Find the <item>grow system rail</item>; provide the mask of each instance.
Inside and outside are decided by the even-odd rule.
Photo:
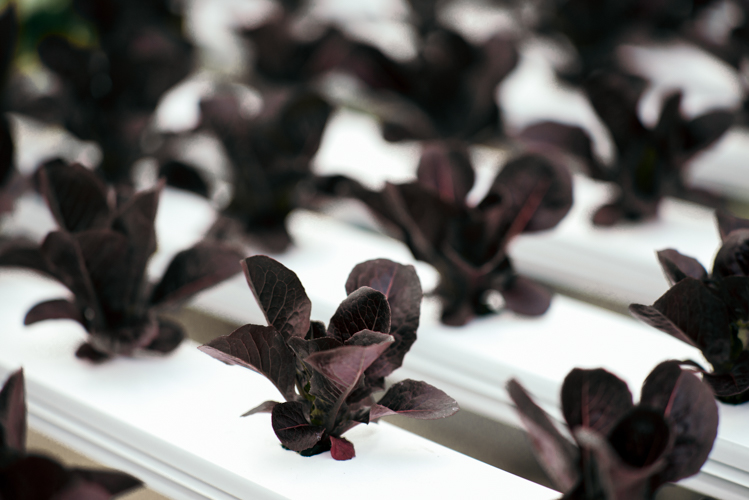
[[[165,357],[150,356],[116,359],[96,366],[73,355],[84,334],[79,325],[69,320],[41,322],[30,327],[23,327],[24,313],[36,302],[65,292],[58,284],[15,270],[0,271],[0,314],[5,320],[5,329],[0,340],[0,378],[23,365],[26,377],[31,426],[111,466],[139,476],[155,489],[173,498],[254,499],[308,499],[341,498],[354,492],[361,498],[381,498],[383,492],[370,486],[373,477],[387,478],[387,489],[405,497],[489,497],[501,492],[509,498],[551,500],[560,494],[477,461],[388,424],[359,426],[345,435],[356,444],[358,456],[349,462],[336,462],[327,453],[309,459],[282,448],[272,430],[268,415],[239,418],[247,409],[267,399],[279,399],[277,392],[261,375],[242,368],[226,366],[198,351],[194,343],[187,341],[174,353]]]

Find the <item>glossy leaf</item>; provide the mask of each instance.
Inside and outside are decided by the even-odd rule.
[[[41,245],[41,254],[50,265],[56,276],[77,298],[91,307],[95,314],[100,315],[100,310],[94,287],[86,267],[85,261],[80,248],[75,238],[70,234],[58,231],[54,231],[47,235]]]
[[[578,452],[572,444],[564,438],[545,412],[533,402],[529,396],[519,383],[513,379],[507,384],[507,390],[515,405],[522,421],[528,432],[536,455],[540,463],[555,485],[562,491],[570,491],[580,479],[578,468]]]
[[[717,435],[718,423],[718,411],[711,388],[701,381],[692,373],[681,369],[678,361],[668,361],[660,364],[650,373],[643,385],[640,405],[649,407],[661,413],[669,424],[674,434],[673,448],[667,453],[665,469],[658,474],[657,483],[674,482],[697,473],[707,459]]]
[[[371,421],[385,416],[398,414],[412,418],[421,419],[436,419],[451,416],[459,410],[458,403],[442,391],[424,382],[407,379],[393,385],[379,401],[371,408],[369,417]]]
[[[67,164],[60,160],[51,160],[40,167],[40,177],[41,191],[45,198],[51,212],[59,226],[66,231],[75,232],[106,226],[111,215],[108,193],[105,185],[95,173],[79,164]]]
[[[202,242],[191,248],[177,253],[170,263],[161,280],[154,289],[150,300],[152,304],[161,304],[184,300],[201,291],[225,280],[242,270],[239,263],[241,256],[240,252],[223,244],[208,242]]]
[[[515,234],[522,232],[533,232],[549,229],[557,225],[570,209],[573,201],[572,190],[572,178],[567,169],[548,161],[540,156],[530,155],[524,155],[509,162],[500,170],[489,193],[495,192],[499,186],[504,187],[505,191],[510,197],[516,218],[522,220]]]
[[[286,400],[292,400],[296,398],[294,390],[296,382],[295,376],[296,366],[294,354],[286,344],[282,335],[273,327],[268,327],[257,325],[244,325],[227,336],[218,337],[209,343],[199,347],[201,351],[229,365],[240,365],[258,372],[267,377],[278,389]]]
[[[338,412],[347,398],[358,385],[365,371],[384,351],[392,341],[391,336],[387,341],[366,346],[345,346],[312,354],[303,361],[316,371],[311,380],[310,394],[316,396],[315,409],[326,415],[324,425],[329,432],[333,430]]]
[[[11,450],[21,453],[25,452],[26,442],[26,416],[25,387],[23,370],[19,369],[7,378],[0,392],[0,439],[0,449]]]
[[[335,460],[342,461],[349,460],[355,457],[354,445],[346,439],[333,436],[330,436],[331,444],[331,455]]]
[[[419,279],[413,266],[407,266],[385,259],[377,259],[358,264],[350,273],[346,283],[346,292],[350,294],[362,286],[368,286],[384,294],[390,307],[391,321],[389,334],[394,337],[394,341],[391,345],[370,367],[367,371],[368,376],[376,379],[387,376],[402,365],[403,359],[413,343],[416,339],[416,333],[419,323],[422,291]]]
[[[361,287],[349,294],[347,298],[341,303],[331,319],[328,328],[328,334],[341,342],[345,342],[355,334],[364,330],[368,330],[377,332],[388,333],[390,329],[391,318],[390,309],[386,296],[382,293],[369,287]]]
[[[703,280],[707,278],[707,272],[701,264],[695,259],[691,257],[683,255],[674,249],[667,249],[656,252],[663,270],[671,285],[688,276],[699,280]]]
[[[276,261],[266,256],[252,256],[241,262],[249,285],[268,322],[272,326],[286,338],[293,336],[304,338],[310,327],[310,319],[311,303],[300,281],[294,273]]]
[[[251,409],[245,413],[240,416],[244,417],[259,413],[271,413],[274,407],[280,403],[273,401],[266,401]]]
[[[651,412],[644,415],[633,414],[632,418],[623,423],[622,430],[636,428],[638,423],[641,428],[637,437],[632,436],[633,440],[625,442],[632,448],[627,450],[616,450],[611,443],[598,433],[586,428],[578,428],[574,433],[575,439],[591,457],[590,461],[596,472],[594,477],[587,479],[583,489],[584,495],[579,498],[603,498],[615,500],[642,499],[652,499],[653,491],[649,479],[663,467],[664,462],[661,458],[645,466],[633,466],[624,461],[619,453],[625,451],[632,458],[638,460],[642,459],[636,454],[645,454],[647,459],[650,453],[657,454],[659,447],[649,440],[656,430],[665,433],[655,436],[668,438],[668,431],[662,418]],[[623,435],[630,436],[625,431]],[[664,442],[659,440],[659,444]]]
[[[749,229],[749,219],[740,218],[733,215],[724,210],[716,210],[716,218],[721,238],[724,242],[726,238],[733,231],[741,229]]]
[[[464,204],[465,200],[475,181],[475,173],[466,149],[457,145],[449,145],[440,142],[426,143],[423,149],[417,171],[417,178],[422,185],[431,189],[439,194],[440,198],[449,203],[456,204]]]
[[[302,451],[311,448],[320,441],[325,430],[323,426],[311,425],[310,420],[308,402],[302,402],[294,401],[290,402],[280,403],[274,406],[272,412],[272,424],[274,431],[281,442],[286,447],[295,451]]]
[[[510,284],[504,287],[500,291],[505,302],[505,307],[510,310],[516,313],[528,316],[536,316],[544,314],[549,308],[551,303],[552,293],[549,289],[523,276],[515,276],[510,282]]]
[[[579,369],[574,369],[565,378],[561,392],[562,410],[566,421],[571,430],[580,427],[589,428],[603,435],[607,435],[624,415],[633,408],[632,396],[625,382],[614,375],[602,369],[587,370]]]
[[[700,281],[687,277],[677,283],[652,305],[652,309],[642,306],[631,308],[641,318],[657,328],[664,325],[663,332],[674,334],[673,327],[684,334],[676,338],[688,337],[691,343],[699,348],[713,365],[720,365],[730,360],[731,341],[729,331],[729,318],[726,304]],[[654,309],[660,316],[653,314]],[[663,321],[664,316],[669,322]]]
[[[715,257],[713,265],[713,275],[717,277],[738,276],[749,276],[749,229],[735,229],[723,239],[723,243]]]

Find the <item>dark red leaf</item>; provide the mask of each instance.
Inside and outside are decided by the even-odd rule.
[[[79,301],[89,306],[97,317],[101,314],[96,292],[88,272],[85,261],[78,244],[73,235],[60,231],[54,231],[47,235],[41,246],[41,254],[50,265],[56,276],[64,285],[70,289]],[[103,318],[97,318],[98,322]]]
[[[617,435],[616,444],[621,446],[618,450],[602,435],[587,428],[580,427],[574,433],[575,440],[581,445],[583,454],[587,459],[583,465],[586,469],[583,485],[584,494],[576,498],[651,499],[654,493],[650,483],[651,477],[663,466],[662,456],[655,456],[655,461],[645,466],[634,466],[627,462],[619,453],[624,453],[627,459],[635,463],[651,460],[651,454],[655,455],[664,441],[668,444],[668,427],[660,416],[647,410],[636,410],[625,419],[617,430],[621,429],[625,442]],[[626,441],[630,436],[632,441]]]
[[[86,342],[80,345],[75,354],[79,359],[85,359],[94,363],[99,363],[109,359],[110,355],[102,352],[93,347],[91,344]]]
[[[388,333],[390,329],[390,309],[387,298],[383,293],[368,287],[361,287],[353,292],[341,303],[331,319],[328,328],[328,335],[342,342],[346,341],[353,335],[364,330],[369,330],[377,332]]]
[[[527,393],[517,381],[513,379],[507,385],[508,392],[515,405],[521,419],[528,432],[535,453],[540,463],[555,485],[562,491],[569,491],[580,481],[580,474],[578,470],[579,452],[568,440],[564,438],[545,412],[535,404]]]
[[[313,425],[310,423],[309,406],[308,402],[295,401],[276,404],[272,411],[272,424],[274,431],[281,442],[286,447],[295,451],[302,451],[311,448],[320,441],[325,430],[322,426]]]
[[[715,257],[713,265],[713,275],[718,277],[737,276],[749,276],[749,229],[735,229],[723,239],[723,243]]]
[[[218,337],[209,343],[199,347],[200,350],[227,364],[243,366],[263,374],[276,386],[286,400],[292,400],[296,398],[295,390],[296,378],[296,360],[293,352],[286,344],[282,335],[273,327],[268,327],[257,325],[244,325],[227,336]]]
[[[659,311],[690,339],[703,353],[708,361],[715,366],[729,361],[731,354],[730,317],[726,303],[705,285],[701,281],[686,277],[673,286],[653,304],[653,308]]]
[[[707,272],[701,264],[696,259],[684,255],[673,249],[666,249],[657,252],[658,259],[665,274],[671,285],[688,276],[699,280],[703,280],[707,278]]]
[[[155,339],[143,348],[147,350],[163,353],[169,353],[176,349],[185,337],[184,331],[180,325],[174,322],[162,318],[158,318],[158,326],[159,330]]]
[[[736,113],[728,111],[713,111],[699,116],[685,124],[685,141],[683,147],[687,155],[690,156],[708,147],[720,138],[733,125]]]
[[[260,255],[247,258],[241,262],[249,285],[269,324],[276,328],[286,339],[292,336],[304,338],[310,327],[310,319],[311,303],[298,277],[290,270],[270,257]]]
[[[363,330],[353,335],[347,340],[345,341],[344,345],[366,346],[375,344],[379,344],[383,342],[392,342],[392,336],[382,333],[369,330]],[[328,349],[320,349],[324,351]]]
[[[0,466],[0,496],[4,499],[15,499],[44,500],[52,498],[66,486],[69,481],[70,474],[63,466],[51,459],[37,455],[28,455]]]
[[[749,390],[749,351],[744,350],[733,362],[728,372],[716,373],[709,373],[703,372],[703,376],[705,380],[711,387],[716,396],[722,399],[728,399],[738,395],[745,396],[746,391]],[[742,403],[744,398],[739,398]]]
[[[592,218],[592,221],[594,225],[602,227],[609,227],[614,225],[621,221],[625,216],[623,209],[618,203],[612,203],[601,206],[597,209]]]
[[[634,139],[645,133],[645,129],[640,120],[637,113],[637,106],[645,86],[645,82],[640,78],[612,72],[605,72],[590,78],[585,85],[587,95],[596,112],[609,130],[616,145],[618,151],[626,151]]]
[[[57,271],[50,261],[46,257],[42,251],[41,247],[36,243],[20,238],[9,241],[0,248],[0,266],[5,267],[20,267],[33,270],[62,281],[62,279],[57,275]]]
[[[52,160],[41,166],[39,171],[41,191],[45,198],[52,214],[61,228],[71,232],[76,232],[89,229],[106,227],[111,216],[107,189],[105,185],[95,173],[79,164],[67,164],[61,160]]]
[[[346,283],[346,290],[348,294],[363,286],[368,286],[383,293],[387,298],[391,314],[391,324],[389,333],[395,338],[393,343],[370,367],[367,371],[367,376],[374,378],[385,377],[402,365],[403,359],[413,343],[416,339],[416,333],[419,323],[422,292],[420,281],[413,266],[407,266],[385,259],[377,259],[358,264],[351,272]]]
[[[547,288],[527,278],[518,275],[513,277],[509,284],[500,291],[505,302],[505,306],[510,310],[516,313],[529,316],[536,316],[544,314],[548,309],[551,302],[552,292]]]
[[[424,382],[407,379],[393,385],[379,401],[371,408],[369,417],[371,421],[385,416],[397,414],[418,419],[436,419],[448,417],[456,413],[459,409],[458,403],[444,392]]]
[[[392,336],[385,342],[364,346],[355,346],[349,345],[312,354],[305,359],[305,363],[315,370],[311,381],[310,394],[316,396],[315,410],[324,413],[324,425],[330,433],[335,426],[337,416],[345,400],[357,386],[360,382],[365,370],[385,351],[392,341]]]
[[[0,427],[1,449],[9,449],[21,453],[25,453],[26,447],[26,432],[27,428],[26,417],[25,387],[23,370],[19,369],[8,377],[0,391]]]
[[[424,145],[417,171],[417,178],[422,185],[431,189],[438,193],[440,198],[449,203],[459,205],[465,204],[465,200],[475,181],[475,173],[466,148],[459,144],[451,144],[443,142],[432,142]]]
[[[241,271],[240,261],[242,254],[233,248],[219,243],[207,242],[202,242],[190,249],[179,252],[172,260],[158,285],[154,288],[151,298],[151,304],[160,304],[187,299],[202,290],[215,285]]]
[[[590,173],[595,175],[600,167],[593,153],[591,139],[588,133],[581,127],[553,121],[543,121],[529,126],[521,131],[518,138],[529,145],[532,151],[542,154],[546,153],[555,154],[561,153],[571,155],[584,163]]]
[[[131,475],[116,471],[112,471],[76,468],[71,470],[75,476],[85,481],[99,486],[105,489],[112,496],[120,494],[132,489],[142,486],[143,482]]]
[[[740,218],[733,215],[724,210],[716,210],[716,218],[720,234],[722,240],[725,240],[726,238],[732,231],[740,229],[749,229],[749,219]]]
[[[353,443],[350,442],[344,438],[330,436],[331,444],[331,455],[335,460],[342,461],[349,460],[356,457]]]
[[[565,167],[553,163],[538,155],[525,155],[508,162],[498,173],[488,195],[501,191],[509,196],[516,227],[510,229],[511,234],[505,238],[511,237],[522,232],[532,232],[549,229],[557,225],[571,208],[573,199],[571,175]]]
[[[280,403],[273,401],[266,401],[251,409],[245,413],[240,416],[244,417],[259,413],[271,413],[274,407]]]
[[[139,305],[143,307],[144,303],[138,301],[139,297],[131,297],[130,290],[134,273],[132,266],[131,241],[121,233],[104,229],[97,229],[76,233],[74,237],[84,261],[86,270],[105,318],[93,318],[94,321],[110,326],[106,319],[111,318],[122,318],[136,315],[135,306]]]
[[[647,306],[639,304],[631,304],[628,309],[632,315],[651,326],[671,335],[684,342],[696,347],[695,342],[690,338],[677,326],[661,312],[652,306]]]
[[[13,170],[13,161],[15,148],[8,120],[5,116],[0,115],[0,186],[4,186],[11,177]],[[2,88],[2,77],[3,69],[0,65],[0,88]],[[0,53],[0,58],[3,56]]]
[[[120,285],[123,289],[122,294],[126,301],[136,303],[140,298],[146,277],[146,266],[150,257],[156,251],[156,234],[154,225],[160,196],[163,186],[163,180],[155,188],[137,193],[124,205],[119,209],[117,215],[112,224],[112,229],[125,235],[130,245],[129,272],[120,278]]]
[[[633,408],[632,396],[625,382],[614,375],[602,369],[585,370],[576,368],[567,375],[564,381],[561,392],[562,409],[566,421],[571,430],[581,426],[592,429],[603,435],[607,435],[622,417]]]
[[[705,462],[711,450],[717,434],[718,422],[718,411],[711,388],[692,373],[681,369],[678,361],[667,361],[660,364],[652,371],[643,384],[640,406],[652,408],[662,414],[671,427],[675,440],[672,449],[667,453],[666,467],[657,474],[656,486],[668,482],[674,482],[697,473]]]
[[[5,7],[0,15],[0,88],[2,88],[9,73],[16,47],[16,39],[18,35],[18,22],[16,14],[16,7],[14,3],[8,3]]]
[[[32,307],[27,313],[24,320],[24,325],[30,325],[40,321],[51,319],[72,319],[84,325],[84,320],[79,309],[76,305],[65,299],[57,299],[39,303]]]
[[[663,456],[670,444],[670,429],[663,416],[652,410],[638,407],[630,412],[622,419],[617,424],[610,432],[608,439],[612,446],[616,451],[623,462],[630,466],[639,468],[651,465]]]

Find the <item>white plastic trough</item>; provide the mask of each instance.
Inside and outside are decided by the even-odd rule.
[[[432,298],[424,301],[418,340],[406,357],[402,368],[393,373],[393,379],[410,378],[425,380],[448,392],[466,409],[517,426],[519,422],[505,389],[507,381],[514,377],[521,381],[547,411],[561,421],[559,392],[563,378],[574,367],[604,367],[626,380],[635,394],[648,373],[662,360],[689,358],[704,362],[698,350],[636,321],[563,296],[556,296],[549,311],[542,318],[532,319],[506,314],[476,320],[464,328],[445,327],[438,322],[438,306]],[[384,257],[404,263],[415,263],[404,245],[376,234],[342,224],[323,216],[300,212],[291,217],[290,227],[297,246],[278,259],[297,273],[311,299],[313,319],[327,321],[345,295],[344,284],[349,271],[356,263],[373,258]],[[749,434],[745,427],[749,407],[732,407],[720,404],[721,421],[718,438],[710,458],[699,475],[681,483],[689,488],[718,498],[737,500],[749,497]],[[204,292],[194,301],[193,306],[214,315],[242,323],[265,322],[243,277],[238,276],[220,287]],[[415,262],[426,290],[436,282],[433,269]]]
[[[117,359],[98,366],[75,358],[74,352],[84,335],[80,327],[70,320],[48,321],[25,328],[22,323],[26,310],[39,300],[61,295],[65,290],[58,284],[14,270],[0,271],[0,315],[4,320],[4,329],[0,337],[0,377],[5,378],[11,371],[24,366],[31,426],[111,467],[115,467],[140,477],[152,488],[172,498],[201,499],[318,499],[355,497],[381,499],[384,490],[397,493],[399,498],[482,498],[499,495],[506,498],[549,500],[559,497],[559,493],[487,465],[385,423],[358,427],[345,435],[356,445],[357,456],[351,461],[337,462],[327,453],[307,459],[282,448],[272,430],[268,414],[240,419],[242,412],[264,400],[280,398],[270,382],[250,370],[227,366],[197,350],[195,343],[187,341],[172,356]],[[371,487],[378,480],[382,487]]]

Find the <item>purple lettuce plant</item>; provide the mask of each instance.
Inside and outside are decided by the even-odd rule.
[[[5,115],[4,98],[5,85],[10,71],[15,49],[18,30],[18,23],[16,17],[15,6],[11,2],[0,14],[0,214],[7,212],[12,210],[14,200],[20,193],[22,188],[19,182],[14,182],[15,172],[13,165],[15,148],[9,122]]]
[[[351,179],[336,177],[320,180],[321,191],[354,197],[364,202],[393,235],[405,243],[416,258],[434,266],[440,272],[440,282],[434,293],[442,300],[442,322],[451,325],[467,324],[473,317],[497,312],[488,304],[487,295],[490,291],[500,292],[507,308],[516,313],[533,316],[543,314],[550,306],[551,292],[514,271],[507,253],[508,243],[519,234],[552,229],[566,214],[572,205],[572,180],[566,169],[539,156],[525,155],[512,160],[500,170],[482,201],[474,206],[468,204],[467,195],[474,185],[475,174],[466,149],[457,143],[435,142],[425,145],[418,168],[416,181],[399,185],[388,183],[381,192],[370,191]]]
[[[682,368],[679,361],[665,361],[657,366],[648,376],[643,384],[640,402],[635,406],[626,383],[614,375],[602,369],[574,369],[565,378],[561,392],[562,413],[575,443],[566,440],[544,411],[534,403],[522,386],[515,379],[508,382],[508,391],[527,430],[537,458],[557,488],[564,492],[563,500],[652,500],[659,486],[696,474],[707,459],[717,434],[718,410],[709,387],[693,373]]]
[[[168,0],[74,0],[73,5],[76,12],[94,27],[97,37],[97,46],[80,46],[61,35],[53,34],[43,39],[38,48],[40,60],[59,80],[59,90],[52,96],[45,96],[42,106],[30,104],[28,108],[38,108],[41,112],[39,118],[59,122],[79,139],[95,141],[101,148],[103,157],[98,169],[108,182],[130,184],[130,170],[133,163],[142,155],[141,140],[158,102],[166,91],[188,75],[192,68],[192,47],[183,37],[181,31],[182,17],[175,13]]]
[[[712,371],[705,370],[696,363],[690,362],[700,369],[718,399],[726,403],[739,404],[749,400],[749,221],[719,212],[717,218],[723,243],[714,260],[712,273],[708,274],[704,267],[695,259],[681,254],[672,248],[658,252],[659,261],[672,287],[651,306],[636,304],[630,305],[630,312],[639,319],[699,349],[712,367]]]
[[[638,117],[637,106],[644,89],[644,82],[637,78],[610,72],[597,74],[586,81],[585,90],[595,110],[610,132],[616,147],[616,155],[611,166],[601,165],[592,153],[589,136],[581,128],[555,122],[543,122],[530,127],[521,133],[521,138],[528,142],[552,145],[580,160],[593,178],[614,183],[618,191],[613,200],[598,209],[593,216],[594,225],[610,226],[623,221],[640,221],[655,217],[660,203],[664,196],[672,196],[714,206],[721,203],[716,196],[687,186],[683,177],[690,160],[718,140],[732,125],[734,113],[723,110],[712,111],[687,121],[680,113],[681,92],[673,93],[665,99],[658,122],[653,128],[647,128]]]
[[[54,500],[59,499],[94,500],[108,500],[142,485],[141,481],[127,474],[120,472],[82,468],[70,468],[61,464],[54,459],[37,453],[28,453],[26,449],[26,438],[27,422],[24,379],[23,370],[19,369],[7,379],[0,393],[0,497],[4,499]]]
[[[310,320],[311,303],[298,277],[284,266],[267,256],[252,256],[242,262],[248,283],[268,322],[268,326],[247,324],[200,347],[202,351],[227,364],[249,368],[267,377],[278,389],[286,402],[265,401],[242,416],[263,412],[270,413],[274,431],[284,447],[308,457],[329,450],[335,460],[348,460],[355,456],[354,445],[341,435],[360,423],[368,424],[386,416],[398,414],[420,419],[444,418],[458,411],[458,403],[442,391],[426,383],[409,379],[396,383],[376,402],[372,393],[384,389],[384,378],[401,365],[405,355],[416,339],[422,294],[419,280],[413,267],[382,259],[359,263],[350,273],[345,288],[348,295],[331,318],[327,329],[322,322]]]
[[[270,252],[277,253],[286,249],[292,241],[285,227],[285,219],[292,210],[301,204],[301,184],[311,178],[310,161],[318,150],[325,126],[332,110],[332,106],[311,90],[296,89],[269,92],[264,95],[263,109],[256,117],[243,116],[237,97],[229,94],[221,95],[201,102],[202,126],[214,132],[221,141],[233,167],[233,197],[223,212],[226,217],[220,220],[211,234],[219,238],[248,237],[256,244]]]
[[[73,300],[61,299],[45,301],[34,306],[25,317],[26,325],[49,319],[72,319],[79,322],[89,334],[88,340],[78,349],[76,356],[94,361],[100,361],[114,355],[129,355],[140,349],[164,353],[174,350],[185,337],[181,326],[157,314],[165,308],[173,307],[200,291],[216,284],[239,272],[240,253],[227,245],[204,240],[193,247],[176,254],[157,284],[149,283],[146,273],[147,262],[156,249],[155,218],[162,186],[133,194],[129,199],[115,203],[115,195],[94,173],[79,164],[67,165],[57,159],[42,166],[39,172],[41,190],[60,229],[49,233],[40,245],[12,241],[0,254],[0,266],[22,266],[45,274],[63,283],[74,295]]]
[[[435,2],[411,2],[417,13],[415,18],[416,46],[420,52],[414,60],[406,62],[395,60],[373,46],[353,39],[334,27],[323,27],[321,35],[313,40],[300,40],[294,32],[301,14],[298,2],[287,2],[285,11],[260,26],[242,33],[252,43],[256,73],[266,80],[283,84],[307,82],[329,71],[343,71],[352,75],[382,98],[385,112],[380,112],[385,139],[396,141],[447,138],[475,139],[502,131],[500,111],[495,99],[496,87],[515,67],[519,58],[515,41],[498,34],[480,45],[474,45],[458,33],[436,22]]]

